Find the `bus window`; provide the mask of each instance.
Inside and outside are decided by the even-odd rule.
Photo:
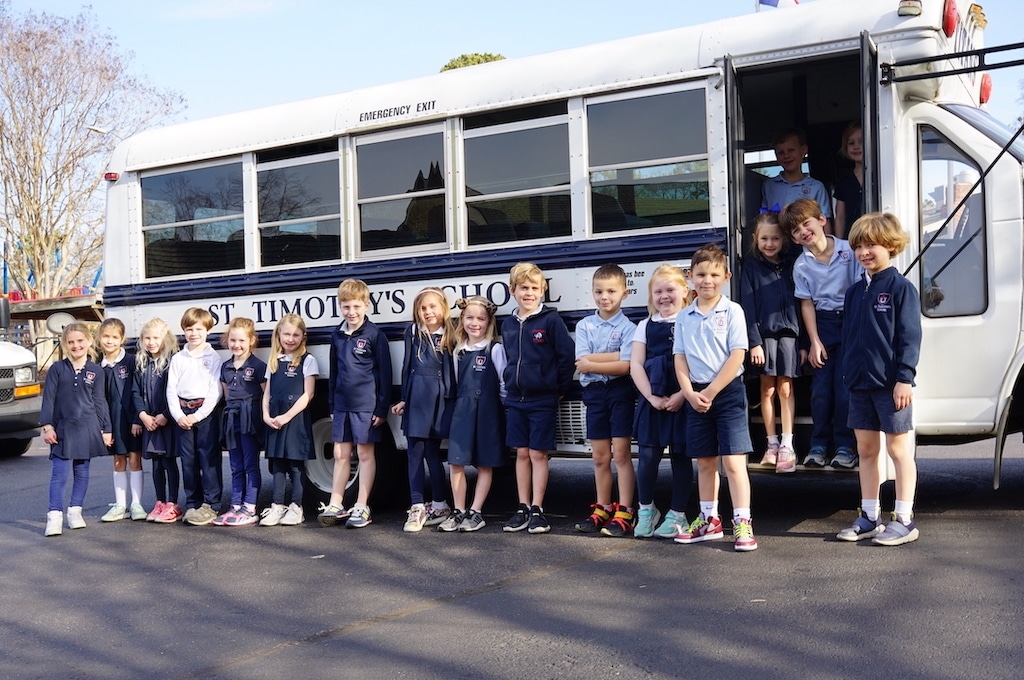
[[[569,204],[569,163],[568,130],[565,115],[479,128],[465,133],[466,196],[469,245],[476,245],[508,241],[570,236],[571,231]]]
[[[988,308],[988,294],[986,265],[987,241],[982,184],[971,193],[962,207],[956,208],[975,185],[981,169],[967,156],[931,127],[923,126],[919,129],[920,167],[920,222],[922,247],[928,246],[922,258],[920,289],[924,314],[931,317],[974,315],[983,313]]]
[[[704,89],[695,89],[634,98],[589,103],[587,113],[593,231],[599,233],[643,228],[708,222],[710,218]]]
[[[258,170],[258,206],[261,264],[267,266],[340,259],[340,231],[341,223],[339,166],[336,154],[330,160]]]
[[[243,228],[242,201],[242,163],[227,164],[148,176],[141,179],[143,231],[143,240],[147,277],[173,276],[244,268],[243,250],[239,241],[230,242],[231,235]]]
[[[444,187],[445,165],[442,133],[436,133],[383,139],[371,136],[357,142],[357,173],[360,239],[360,249],[364,251],[429,244],[446,243],[447,228],[445,218]]]

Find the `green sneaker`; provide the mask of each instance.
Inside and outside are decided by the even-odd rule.
[[[148,513],[140,503],[133,503],[129,510],[131,519],[135,521],[143,521],[147,519]]]
[[[130,514],[128,510],[124,505],[114,504],[110,508],[101,518],[101,522],[112,522],[121,520],[130,517]]]
[[[662,516],[659,510],[653,504],[648,507],[641,506],[637,514],[637,523],[633,532],[635,538],[645,538],[653,536],[656,528]]]
[[[684,513],[669,510],[665,515],[664,520],[653,533],[658,538],[670,539],[671,540],[688,528],[689,524]]]

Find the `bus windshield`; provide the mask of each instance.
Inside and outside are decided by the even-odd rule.
[[[995,119],[987,112],[972,106],[960,104],[947,104],[942,107],[971,124],[995,142],[1001,147],[1005,147],[1017,131]],[[1024,136],[1018,135],[1012,144],[1008,147],[1008,151],[1020,162],[1024,162]]]

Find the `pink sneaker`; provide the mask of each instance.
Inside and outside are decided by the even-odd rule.
[[[229,510],[214,518],[210,523],[215,526],[223,526],[232,525],[237,515],[238,510],[234,508],[229,509]]]
[[[724,534],[722,523],[720,517],[705,518],[699,515],[689,526],[674,539],[675,543],[688,544],[722,538]]]
[[[733,524],[733,532],[735,539],[734,550],[743,552],[756,550],[758,546],[753,534],[752,521],[747,518],[737,518]]]
[[[158,500],[151,511],[146,515],[146,521],[152,522],[156,521],[156,519],[163,511],[165,506],[164,502]]]
[[[153,520],[158,523],[173,523],[179,520],[182,516],[182,511],[176,503],[166,503],[161,514]]]
[[[776,473],[790,473],[795,472],[797,458],[794,450],[788,446],[780,446],[778,452],[776,467]]]
[[[767,449],[760,462],[761,466],[774,466],[777,464],[777,460],[780,448],[778,444],[769,444]]]

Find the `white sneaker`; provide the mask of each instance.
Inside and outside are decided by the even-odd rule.
[[[59,511],[48,511],[44,536],[56,536],[62,534],[63,522],[63,512],[58,510]]]
[[[118,504],[113,504],[110,508],[101,518],[101,522],[108,522],[119,521],[130,517],[130,513],[126,506]]]
[[[279,524],[283,526],[295,526],[304,522],[304,512],[302,507],[293,502],[288,506],[284,515],[280,520]]]
[[[260,526],[277,526],[287,513],[287,508],[282,504],[275,503],[263,511],[261,515]]]
[[[82,506],[72,506],[68,508],[67,517],[67,521],[69,529],[79,529],[87,527],[82,514]]]
[[[407,520],[404,525],[403,531],[411,533],[421,531],[424,526],[427,519],[427,511],[424,504],[419,503],[412,506],[408,511],[407,516]]]

